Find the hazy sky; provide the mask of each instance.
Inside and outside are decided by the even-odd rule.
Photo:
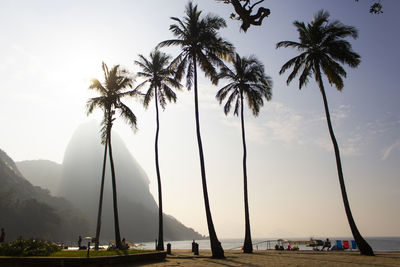
[[[400,93],[398,82],[400,54],[398,49],[400,0],[383,0],[384,14],[374,16],[368,12],[371,1],[337,0],[265,1],[264,6],[271,8],[271,15],[265,19],[261,27],[251,27],[247,33],[239,32],[240,22],[228,19],[234,8],[214,0],[196,1],[204,14],[211,12],[226,18],[228,26],[220,34],[233,43],[241,55],[253,54],[263,62],[274,83],[272,101],[265,104],[257,118],[246,112],[245,117],[248,154],[248,180],[252,233],[253,237],[276,237],[351,236],[342,202],[334,155],[326,123],[322,99],[316,84],[312,79],[301,92],[295,79],[290,86],[286,85],[287,74],[279,77],[280,66],[298,53],[290,49],[275,49],[276,43],[283,40],[297,40],[298,36],[292,22],[296,20],[309,22],[318,10],[327,9],[333,18],[359,28],[359,38],[351,41],[355,51],[361,55],[362,61],[357,69],[346,68],[347,77],[343,91],[339,92],[325,82],[334,128],[341,150],[345,178],[351,207],[360,231],[367,236],[400,236],[400,216],[398,206],[400,198]],[[102,81],[101,61],[105,61],[110,67],[118,63],[132,72],[139,71],[133,63],[139,53],[147,56],[160,41],[172,38],[169,28],[172,16],[182,18],[187,0],[105,1],[12,1],[0,0],[0,126],[0,148],[6,151],[14,160],[47,159],[61,163],[66,146],[78,125],[91,120],[100,120],[100,112],[88,117],[85,113],[85,102],[94,94],[87,89],[93,76]],[[216,92],[225,82],[221,81],[219,87],[213,86],[200,71],[200,117],[209,193],[216,231],[220,238],[244,237],[242,157],[240,122],[237,117],[225,116],[215,97]],[[177,104],[169,104],[161,116],[160,147],[160,163],[163,185],[164,211],[203,234],[207,234],[194,121],[193,91],[179,91]],[[125,99],[138,118],[138,130],[135,134],[122,122],[117,122],[114,127],[149,176],[151,191],[157,197],[154,161],[154,143],[155,123],[154,104],[145,111],[140,102],[132,99]],[[173,56],[177,55],[178,49],[163,49]]]

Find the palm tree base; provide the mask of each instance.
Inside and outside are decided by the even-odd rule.
[[[359,236],[361,237],[355,238],[355,240],[359,249],[361,255],[370,256],[375,256],[375,255],[372,249],[368,243],[366,242],[362,236]]]
[[[371,247],[370,247],[367,243],[368,247],[364,247],[362,250],[360,247],[360,253],[361,255],[370,256],[375,256],[375,255]]]
[[[250,231],[246,234],[243,247],[243,253],[253,253],[253,247],[250,235]]]
[[[224,251],[222,247],[220,242],[217,242],[217,244],[211,244],[212,256],[212,258],[224,259],[225,258],[224,253]]]
[[[252,244],[245,244],[243,247],[243,253],[253,253],[253,249]]]

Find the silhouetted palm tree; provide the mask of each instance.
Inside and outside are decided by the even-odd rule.
[[[189,90],[193,84],[194,86],[195,118],[196,122],[196,130],[200,161],[202,182],[207,222],[211,244],[212,256],[218,258],[224,258],[224,252],[216,234],[212,219],[209,202],[207,189],[204,159],[200,129],[198,99],[197,64],[204,71],[206,76],[209,77],[215,85],[218,81],[215,66],[222,65],[222,59],[224,59],[233,51],[233,47],[230,43],[219,37],[217,31],[227,25],[221,17],[209,15],[200,19],[201,13],[193,3],[189,2],[185,10],[186,15],[182,20],[175,17],[171,18],[178,24],[173,24],[169,27],[176,39],[167,40],[160,43],[158,46],[179,46],[182,51],[173,61],[171,64],[177,67],[177,77],[180,81],[186,69],[186,85]]]
[[[114,119],[115,111],[118,110],[121,117],[125,119],[130,126],[135,129],[136,127],[136,117],[129,107],[121,102],[122,97],[136,94],[131,91],[123,91],[127,87],[132,87],[132,80],[128,75],[127,71],[120,69],[118,65],[114,66],[110,71],[105,63],[103,61],[102,65],[105,81],[102,85],[97,79],[92,79],[89,89],[93,89],[99,92],[101,96],[89,99],[87,103],[87,114],[91,114],[95,108],[99,108],[103,110],[104,114],[101,131],[102,141],[107,147],[108,144],[112,182],[113,200],[115,235],[115,239],[117,248],[122,248],[121,243],[119,224],[117,200],[116,182],[114,165],[112,153],[111,136],[111,131]],[[102,188],[100,192],[99,218],[101,218],[101,209],[103,194]],[[98,218],[98,223],[96,233],[97,236],[100,231],[100,224]],[[104,175],[103,175],[101,188],[104,184]],[[103,173],[105,170],[105,162],[103,162]],[[99,236],[96,237],[96,242],[99,243]]]
[[[349,37],[358,38],[358,33],[356,28],[344,25],[340,22],[336,20],[332,22],[329,21],[329,13],[325,11],[321,10],[315,16],[311,23],[307,23],[296,21],[293,23],[299,34],[299,42],[289,41],[284,41],[277,43],[277,48],[284,47],[293,47],[300,51],[300,55],[293,58],[284,64],[279,72],[282,74],[288,69],[294,67],[287,80],[287,85],[291,82],[295,76],[300,75],[299,80],[299,88],[301,89],[303,85],[307,84],[309,77],[313,75],[320,89],[322,96],[330,135],[333,145],[335,153],[338,174],[345,210],[352,233],[362,255],[374,255],[373,251],[369,245],[360,234],[358,230],[352,215],[346,191],[342,169],[339,148],[334,133],[331,122],[327,99],[322,78],[321,69],[327,78],[330,84],[334,84],[339,91],[343,88],[343,77],[346,77],[346,72],[340,63],[348,65],[353,68],[357,67],[360,62],[360,56],[352,50],[351,44],[344,38]]]
[[[150,85],[145,95],[143,104],[147,108],[154,95],[155,100],[156,116],[155,154],[155,161],[158,185],[159,213],[159,230],[158,241],[156,249],[159,250],[164,250],[163,231],[163,220],[162,197],[161,177],[159,168],[158,149],[159,123],[159,104],[164,110],[167,104],[166,100],[176,102],[176,95],[171,86],[180,89],[181,86],[178,80],[175,78],[173,68],[169,67],[170,56],[157,50],[150,53],[150,59],[145,58],[143,55],[139,55],[139,61],[134,62],[140,67],[142,71],[137,73],[137,76],[145,78],[143,82],[136,87],[137,90],[146,84]]]
[[[95,241],[95,250],[98,250],[99,248],[99,241],[101,226],[102,207],[103,201],[104,184],[105,176],[106,165],[107,151],[107,140],[103,140],[102,142],[104,145],[104,155],[103,159],[102,176],[100,190],[99,204],[98,211],[97,223]]]
[[[218,91],[216,97],[219,101],[220,105],[228,96],[228,98],[224,106],[224,111],[226,115],[230,112],[232,105],[234,105],[234,115],[238,116],[240,111],[242,136],[243,150],[243,168],[244,190],[245,224],[245,236],[243,250],[244,253],[252,253],[253,249],[251,235],[248,199],[247,178],[247,166],[246,162],[247,154],[245,135],[244,116],[244,99],[246,99],[249,107],[253,113],[254,117],[258,115],[260,108],[264,103],[263,98],[270,100],[272,96],[271,87],[272,89],[272,80],[264,72],[264,65],[254,57],[240,57],[237,53],[232,60],[233,64],[233,71],[226,66],[221,68],[221,72],[218,76],[219,79],[227,79],[231,82]]]

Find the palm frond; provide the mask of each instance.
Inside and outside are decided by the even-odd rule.
[[[229,96],[226,103],[225,102],[224,109],[224,113],[227,115],[230,111],[232,104],[232,102],[236,100],[236,103],[237,105],[238,98],[240,97],[239,92],[238,90],[234,90]],[[234,114],[237,115],[236,109],[236,105],[235,106],[235,109]]]
[[[169,39],[171,40],[166,40],[159,43],[156,47],[157,48],[165,47],[166,46],[184,46],[185,44],[183,40],[177,39]]]
[[[214,66],[210,61],[210,57],[208,57],[201,52],[200,51],[197,55],[198,62],[201,68],[204,72],[207,78],[208,77],[209,77],[213,84],[217,84],[218,80],[217,78],[217,74],[216,70]]]
[[[298,69],[294,72],[297,74],[299,68],[304,64],[304,60],[307,55],[307,52],[304,52],[298,56],[295,57],[286,62],[281,68],[281,69],[279,72],[279,74],[283,74],[285,71],[293,66],[294,66],[295,69]],[[293,79],[292,77],[289,82]]]
[[[216,98],[219,102],[221,104],[224,99],[225,99],[229,92],[230,92],[238,88],[238,84],[236,82],[232,82],[223,87],[219,90],[217,91]]]
[[[351,45],[348,41],[344,40],[337,40],[327,44],[327,52],[333,59],[346,64],[353,68],[357,67],[360,63],[361,62],[360,58],[361,58],[359,54],[356,53],[352,50]]]
[[[281,41],[276,44],[276,48],[280,48],[283,47],[287,48],[288,47],[292,47],[296,48],[300,50],[305,48],[302,44],[297,42],[291,41]]]
[[[351,26],[347,26],[336,20],[336,21],[329,23],[325,28],[325,34],[329,36],[326,38],[330,38],[339,39],[350,37],[349,36],[355,39],[359,38],[358,37],[358,31],[355,27]]]
[[[251,87],[248,85],[244,88],[243,92],[247,101],[248,106],[252,112],[254,116],[258,116],[260,109],[263,105],[263,96],[257,88],[258,87]]]
[[[163,91],[159,90],[158,93],[158,101],[162,109],[165,110],[166,104],[167,104],[165,95]]]
[[[150,102],[154,95],[154,91],[155,91],[153,86],[150,86],[146,93],[144,97],[143,104],[145,108],[147,108]]]
[[[225,79],[230,80],[234,80],[235,78],[235,73],[234,73],[227,67],[223,67],[222,69],[221,67],[219,74],[218,72],[216,78],[219,80]]]
[[[242,104],[239,94],[236,99],[236,101],[234,111],[234,115],[238,116],[239,115],[239,111],[240,107],[243,103]],[[227,114],[226,112],[225,114]]]
[[[206,27],[210,29],[217,30],[218,30],[227,26],[225,20],[222,18],[221,17],[210,14],[207,14],[203,19],[206,24]]]
[[[342,66],[327,56],[322,59],[321,61],[321,67],[324,73],[327,77],[330,84],[334,84],[339,91],[341,91],[343,87],[343,81],[342,77],[346,77],[346,73]]]
[[[105,107],[104,102],[105,104],[105,100],[104,97],[96,97],[88,100],[86,106],[86,111],[87,115],[89,115],[93,112],[95,108],[99,108],[104,109]]]
[[[168,77],[165,77],[166,84],[167,84],[179,90],[183,89],[182,88],[182,84],[180,84],[179,80],[175,78],[175,73],[171,73],[172,77],[166,76]]]
[[[151,72],[151,68],[152,64],[148,61],[148,59],[143,56],[144,55],[139,54],[139,60],[135,60],[134,63],[135,64],[139,66],[142,70],[142,73],[147,73]]]
[[[187,66],[189,63],[189,55],[186,53],[183,52],[180,54],[171,62],[170,67],[175,69],[175,79],[179,81],[181,81]],[[190,89],[190,87],[187,88]]]
[[[151,79],[148,79],[143,81],[135,87],[135,91],[140,92],[140,89],[148,83],[151,83]]]
[[[311,76],[312,76],[313,70],[314,65],[309,61],[307,63],[303,65],[303,69],[302,73],[299,78],[299,89],[300,89],[305,85],[308,83],[310,75]]]
[[[100,94],[105,95],[107,95],[107,91],[100,82],[99,80],[95,79],[91,79],[91,83],[89,87],[89,89],[94,89],[100,92]]]
[[[116,107],[119,111],[120,112],[120,116],[129,124],[134,131],[138,130],[137,129],[137,119],[135,115],[128,106],[127,106],[123,103],[119,101],[116,105]]]
[[[180,37],[185,36],[188,32],[187,25],[178,18],[174,17],[172,17],[170,18],[178,23],[179,24],[174,24],[170,25],[170,29],[173,33],[175,36]]]
[[[165,83],[163,83],[161,89],[161,90],[169,102],[176,102],[177,97],[175,92],[173,91],[171,87],[170,87]]]

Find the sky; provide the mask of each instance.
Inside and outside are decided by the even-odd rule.
[[[289,48],[275,49],[276,43],[283,40],[298,41],[298,35],[292,22],[296,20],[310,22],[314,14],[321,9],[329,11],[332,18],[359,29],[359,38],[351,41],[354,50],[361,55],[361,63],[357,69],[345,68],[347,75],[341,93],[324,80],[334,128],[341,152],[344,175],[353,215],[361,233],[366,236],[400,236],[400,215],[397,204],[400,199],[400,91],[398,87],[399,38],[398,34],[400,1],[388,0],[383,1],[384,14],[374,15],[368,12],[373,1],[329,0],[284,1],[267,0],[262,5],[271,9],[270,17],[264,19],[262,26],[253,26],[245,33],[239,30],[240,22],[228,19],[234,8],[214,0],[196,1],[203,14],[211,13],[223,17],[228,26],[219,33],[234,45],[241,56],[255,55],[265,66],[265,71],[273,80],[273,98],[265,104],[257,118],[246,109],[245,117],[250,215],[252,236],[257,238],[278,237],[320,237],[351,236],[344,210],[338,181],[334,154],[327,127],[321,95],[313,79],[300,91],[297,78],[288,86],[286,82],[287,74],[279,75],[280,67],[298,52]],[[103,60],[110,67],[118,64],[133,73],[140,71],[133,63],[140,53],[147,57],[159,42],[173,37],[168,27],[174,22],[169,17],[183,18],[186,0],[158,1],[154,0],[138,1],[119,0],[109,1],[58,1],[0,0],[0,126],[0,148],[16,161],[44,159],[62,163],[65,149],[73,133],[80,124],[93,120],[101,121],[101,111],[86,117],[85,102],[96,94],[88,90],[91,78],[103,79],[101,64]],[[242,238],[244,234],[244,219],[241,134],[239,118],[223,114],[223,109],[215,99],[215,93],[227,82],[221,81],[216,87],[199,71],[200,121],[210,202],[215,227],[219,238]],[[177,93],[177,104],[169,104],[160,115],[161,125],[159,151],[163,190],[164,211],[202,234],[208,235],[205,215],[195,128],[193,92],[184,89]],[[138,131],[134,132],[118,118],[114,127],[150,179],[150,189],[157,201],[157,188],[154,158],[155,117],[154,104],[145,109],[139,100],[127,99],[123,102],[129,105],[138,118]],[[180,51],[176,48],[165,48],[164,52],[174,56]]]

